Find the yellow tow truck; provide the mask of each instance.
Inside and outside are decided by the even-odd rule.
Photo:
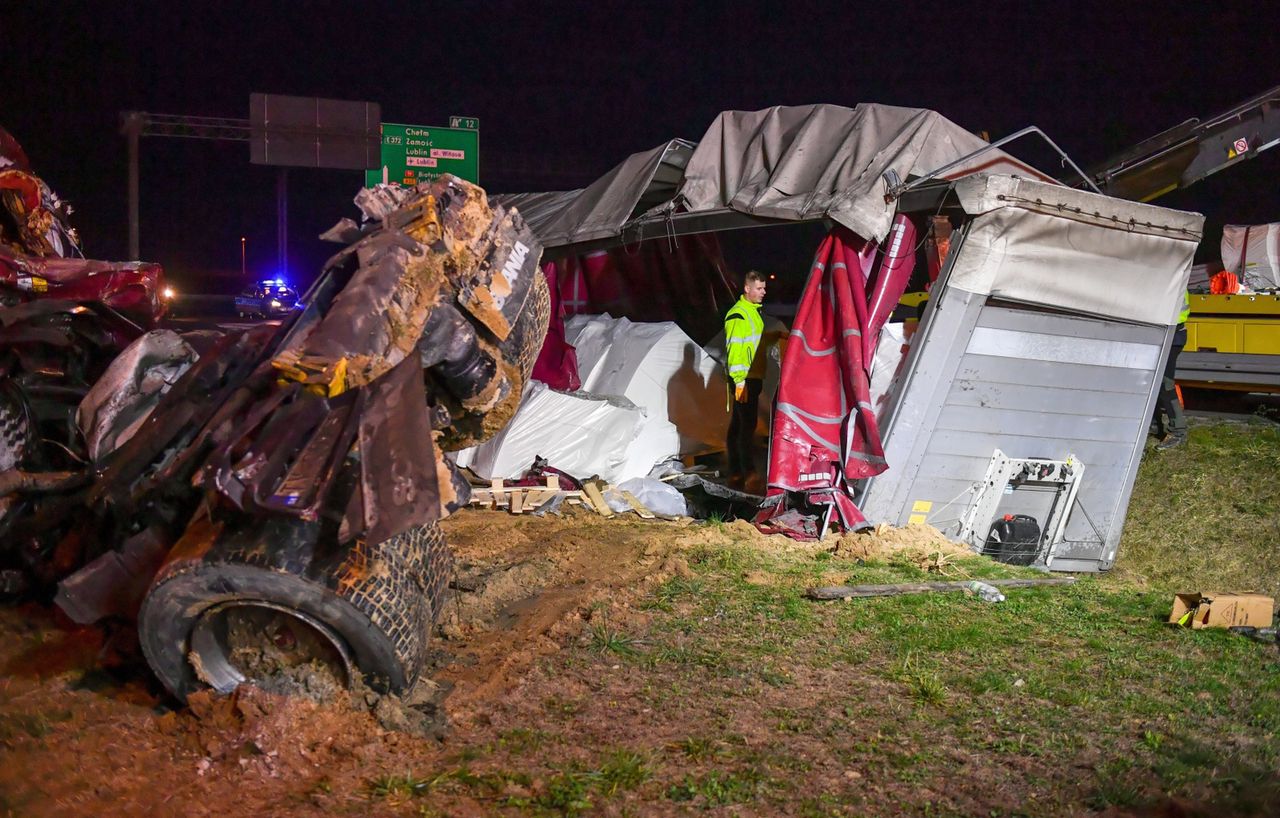
[[[1191,293],[1190,298],[1191,314],[1187,322],[1187,344],[1178,360],[1176,379],[1181,385],[1254,392],[1280,392],[1280,293],[1223,295]]]
[[[1207,119],[1193,118],[1146,140],[1088,173],[1098,187],[1111,195],[1147,202],[1254,157],[1280,143],[1280,86],[1274,87]],[[1178,360],[1176,378],[1179,384],[1229,390],[1280,392],[1280,294],[1272,293],[1221,295],[1191,292],[1187,344]]]

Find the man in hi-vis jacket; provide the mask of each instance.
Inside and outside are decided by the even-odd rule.
[[[726,369],[730,398],[731,416],[726,443],[730,487],[742,489],[754,467],[753,440],[758,418],[758,402],[762,389],[767,357],[763,345],[764,323],[760,308],[766,293],[766,276],[755,270],[746,273],[742,295],[725,316]]]

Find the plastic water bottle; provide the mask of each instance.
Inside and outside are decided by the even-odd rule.
[[[1006,597],[995,587],[987,583],[976,580],[973,580],[966,584],[966,588],[974,593],[984,601],[990,603],[997,603],[1005,601]]]

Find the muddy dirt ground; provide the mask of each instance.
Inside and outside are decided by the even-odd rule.
[[[244,815],[417,814],[392,800],[369,801],[368,782],[380,776],[436,767],[457,750],[495,739],[500,713],[520,709],[522,698],[540,703],[548,694],[525,685],[540,657],[554,654],[580,637],[593,618],[606,617],[618,625],[642,624],[645,615],[630,607],[636,596],[689,569],[680,553],[725,536],[721,531],[688,524],[603,519],[583,512],[541,519],[467,510],[444,523],[458,563],[457,590],[437,625],[430,677],[416,698],[439,703],[444,718],[442,730],[397,730],[395,712],[372,714],[358,702],[322,704],[248,688],[229,699],[197,694],[184,709],[164,694],[132,646],[127,629],[72,628],[51,609],[34,606],[0,608],[0,815],[223,815],[231,803]],[[485,807],[457,803],[456,814],[485,814]]]

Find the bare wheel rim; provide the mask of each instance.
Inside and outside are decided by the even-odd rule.
[[[262,600],[239,600],[213,606],[201,614],[191,633],[189,658],[198,678],[221,693],[229,693],[245,681],[267,683],[273,675],[303,666],[310,666],[329,673],[340,687],[349,688],[357,673],[347,645],[329,626],[302,611]]]

